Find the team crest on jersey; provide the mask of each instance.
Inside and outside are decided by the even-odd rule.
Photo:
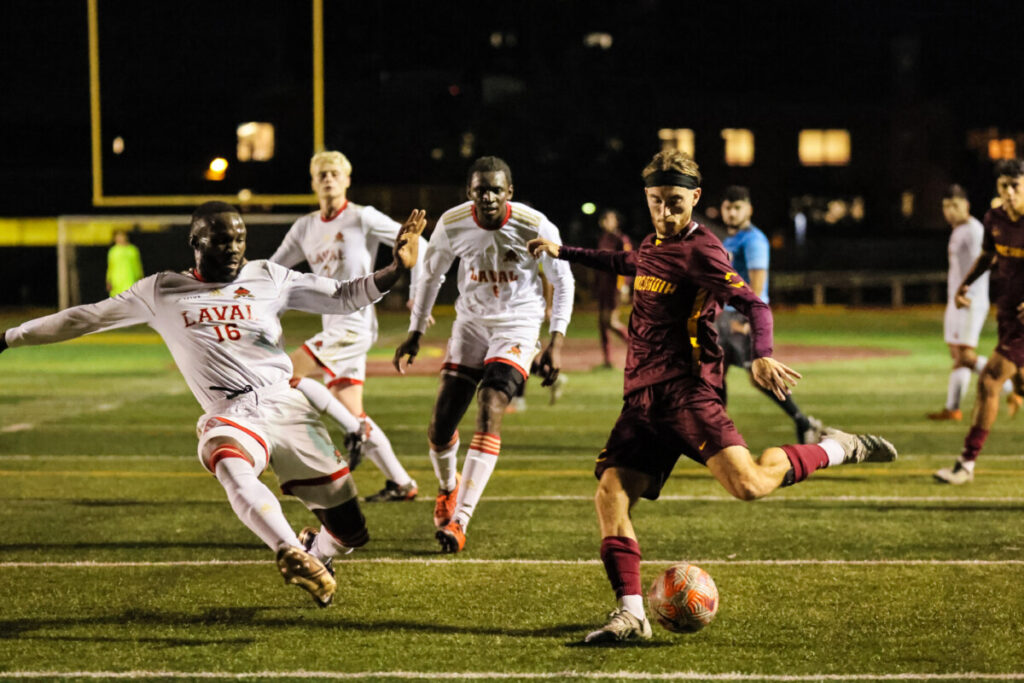
[[[338,231],[335,236],[335,241],[345,241],[344,234],[340,231]]]
[[[515,344],[505,352],[516,357],[521,357],[522,352],[519,344]]]
[[[318,350],[322,349],[323,343],[321,340],[318,340],[314,342],[314,347]]]
[[[505,254],[503,260],[505,262],[518,262],[518,257],[515,251],[510,248]]]
[[[247,289],[243,287],[237,287],[234,291],[234,298],[236,299],[244,297],[247,298],[254,298],[252,293]]]
[[[744,281],[739,277],[737,273],[733,272],[727,272],[724,277],[727,283],[732,287],[736,288],[740,288],[744,286]]]

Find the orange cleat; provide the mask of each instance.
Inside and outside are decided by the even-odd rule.
[[[456,486],[450,491],[439,489],[436,500],[433,519],[436,528],[440,529],[446,526],[450,522],[455,510],[457,500],[457,496],[461,482],[461,474],[456,474]]]
[[[457,521],[451,521],[445,526],[437,531],[435,535],[441,546],[442,553],[457,553],[463,550],[465,543],[465,533],[461,524]]]
[[[961,410],[957,409],[953,410],[943,408],[942,412],[930,413],[927,415],[928,419],[938,421],[958,421],[962,420],[963,415]]]

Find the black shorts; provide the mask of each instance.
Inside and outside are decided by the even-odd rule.
[[[622,411],[595,465],[595,474],[599,480],[604,471],[610,467],[630,469],[646,473],[652,477],[652,484],[641,496],[653,500],[657,498],[681,454],[704,465],[709,457],[730,446],[747,446],[727,413],[716,389],[698,378],[680,377],[635,391],[625,398]]]

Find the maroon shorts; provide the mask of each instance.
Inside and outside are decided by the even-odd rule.
[[[1017,317],[1015,312],[1007,312],[999,311],[997,316],[998,330],[998,341],[996,349],[1003,356],[1018,366],[1018,368],[1024,367],[1024,324]]]
[[[635,391],[626,397],[621,413],[595,466],[595,474],[599,480],[605,470],[612,467],[636,470],[651,475],[652,484],[641,496],[652,500],[657,499],[679,456],[684,455],[702,464],[710,457],[728,446],[747,446],[744,440],[727,414],[717,391],[698,378],[680,377]]]

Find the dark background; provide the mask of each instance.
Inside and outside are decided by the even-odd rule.
[[[559,224],[567,241],[592,243],[596,219],[579,211],[586,201],[624,209],[635,237],[647,231],[638,172],[659,146],[658,128],[692,128],[705,181],[703,208],[716,205],[726,184],[751,186],[757,224],[776,240],[775,269],[946,267],[939,198],[943,186],[954,180],[967,186],[978,216],[993,196],[992,165],[985,147],[968,141],[972,133],[1024,141],[1021,96],[1023,10],[1017,2],[675,2],[663,0],[628,2],[345,2],[325,0],[326,142],[354,162],[352,198],[371,202],[384,188],[429,186],[440,208],[457,202],[467,166],[476,155],[495,154],[511,162],[518,199],[530,202]],[[309,192],[307,164],[312,151],[311,4],[304,1],[99,0],[105,191],[107,195]],[[0,4],[2,66],[0,217],[111,212],[91,206],[87,20],[85,0],[10,0]],[[797,157],[797,133],[803,128],[843,128],[852,134],[852,163],[841,167],[802,167]],[[863,219],[810,224],[810,251],[793,249],[791,214],[800,197],[815,203],[863,197]],[[276,129],[276,156],[267,163],[235,162],[235,126],[249,120],[272,122]],[[752,167],[725,166],[720,130],[729,127],[753,130],[756,157]],[[218,184],[202,174],[214,155],[232,161],[226,178]],[[583,37],[596,30],[613,36],[611,48],[586,47]],[[916,201],[911,215],[901,212],[901,196],[909,191]],[[109,143],[118,134],[125,139],[125,153],[115,156]],[[0,249],[0,258],[12,265],[12,249]],[[155,205],[126,212],[167,211]],[[399,216],[406,206],[384,207]]]

